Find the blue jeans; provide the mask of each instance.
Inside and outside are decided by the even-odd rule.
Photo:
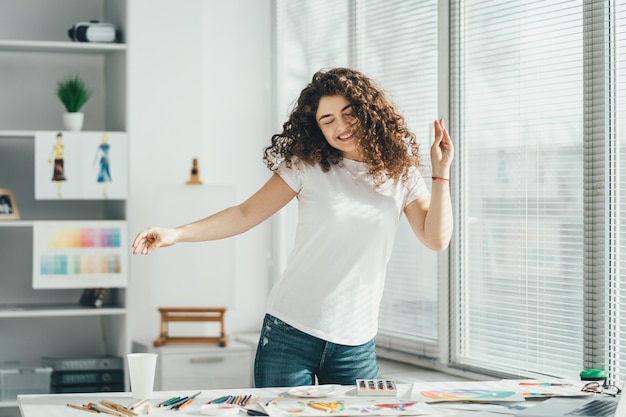
[[[268,387],[285,387],[324,384],[354,385],[356,379],[374,379],[379,378],[379,370],[376,359],[375,343],[374,339],[362,345],[356,346],[348,346],[331,343],[307,334],[268,314],[265,317],[256,354],[254,369],[255,386],[259,388]]]

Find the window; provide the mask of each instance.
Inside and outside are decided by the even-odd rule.
[[[619,123],[623,86],[620,75],[623,69],[624,2],[581,0],[549,1],[454,1],[452,5],[453,51],[452,99],[460,149],[457,163],[460,186],[457,211],[462,235],[455,243],[461,256],[454,270],[453,293],[460,302],[454,305],[455,328],[452,360],[455,365],[516,375],[540,374],[574,378],[584,366],[604,367],[621,380],[625,361],[618,353],[625,340],[619,325],[626,304],[619,300],[618,244],[618,161]]]
[[[426,158],[433,118],[446,114],[456,148],[452,186],[456,219],[449,266],[446,257],[429,252],[418,243],[405,223],[400,227],[391,263],[380,318],[379,346],[438,361],[450,367],[506,376],[537,376],[576,377],[583,367],[601,367],[609,370],[612,382],[621,382],[626,375],[626,284],[620,282],[626,271],[626,167],[626,55],[626,0],[458,0],[421,2],[358,0],[330,1],[276,0],[278,62],[280,92],[277,108],[285,114],[303,85],[318,68],[340,65],[354,66],[378,80],[390,93],[422,142]],[[288,237],[289,224],[279,230]]]
[[[457,38],[458,82],[454,87],[458,97],[460,137],[461,195],[460,223],[465,236],[461,245],[462,260],[456,285],[460,298],[456,360],[461,363],[516,374],[530,371],[560,374],[564,371],[576,375],[582,364],[583,304],[583,17],[582,2],[463,1],[457,18],[459,33]]]
[[[613,368],[617,368],[620,375],[617,380],[620,384],[626,377],[626,285],[623,281],[626,276],[626,168],[624,164],[626,160],[626,0],[611,2],[609,26],[612,30],[603,38],[614,47],[610,55],[614,66],[610,68],[613,90],[615,94],[614,102],[617,110],[611,110],[616,115],[610,119],[613,123],[610,129],[612,133],[609,146],[611,158],[608,170],[611,188],[608,194],[612,203],[608,223],[609,240],[616,245],[617,249],[610,252],[607,277],[610,290],[604,293],[608,295],[609,307],[609,314],[607,330],[608,336],[603,340],[596,343],[600,346],[608,345],[605,361]]]

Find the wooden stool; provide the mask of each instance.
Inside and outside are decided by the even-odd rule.
[[[224,318],[225,308],[158,308],[161,315],[160,331],[160,335],[153,343],[155,347],[161,346],[167,344],[213,343],[215,343],[224,348],[227,343],[227,337],[224,330]],[[212,337],[195,337],[191,336],[179,337],[174,337],[168,336],[168,324],[171,322],[220,322],[220,336]]]

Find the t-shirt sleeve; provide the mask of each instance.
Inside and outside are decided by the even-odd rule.
[[[407,183],[408,192],[406,200],[405,207],[412,202],[420,198],[426,197],[430,197],[430,192],[427,187],[423,176],[417,168],[412,168],[410,177]]]
[[[279,167],[277,171],[278,174],[287,184],[290,187],[297,193],[301,191],[304,178],[304,174],[303,170],[296,168],[296,164],[292,164],[291,168],[287,167],[285,162],[282,162]]]

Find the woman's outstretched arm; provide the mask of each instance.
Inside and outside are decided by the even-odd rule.
[[[243,233],[259,224],[277,212],[296,196],[296,192],[291,189],[276,172],[257,192],[241,204],[227,208],[200,220],[173,228],[151,227],[139,233],[135,238],[132,245],[134,254],[148,254],[161,247],[166,247],[182,242],[195,242],[222,239]]]

